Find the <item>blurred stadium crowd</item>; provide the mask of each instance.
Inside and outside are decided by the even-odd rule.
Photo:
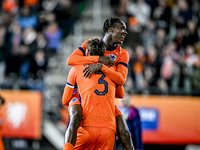
[[[200,2],[196,0],[110,0],[111,8],[114,17],[118,17],[127,23],[128,34],[124,42],[123,47],[129,51],[130,56],[129,69],[129,73],[125,87],[133,90],[132,93],[145,94],[182,95],[199,95],[200,83]],[[13,81],[18,82],[21,88],[27,88],[31,89],[31,83],[42,82],[45,73],[47,69],[49,57],[55,56],[60,47],[62,39],[68,35],[73,27],[73,25],[79,18],[85,7],[85,0],[61,0],[57,1],[51,0],[5,0],[0,3],[0,79],[0,86],[3,88],[13,88]]]
[[[70,32],[75,22],[80,16],[84,9],[85,1],[83,0],[26,0],[4,0],[0,2],[0,87],[5,88],[13,88],[14,85],[16,85],[20,88],[25,89],[31,89],[35,87],[35,83],[42,85],[42,83],[45,73],[47,70],[48,62],[49,58],[55,55],[59,50],[61,46],[62,39],[66,37]]]
[[[127,24],[128,35],[125,40],[123,47],[128,50],[130,55],[129,74],[126,85],[133,93],[146,94],[180,95],[199,95],[200,83],[200,2],[197,0],[122,0],[124,1],[116,0],[111,0],[111,6],[112,6],[114,15],[124,20]]]

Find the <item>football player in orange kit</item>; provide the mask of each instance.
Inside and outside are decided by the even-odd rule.
[[[115,141],[116,124],[115,113],[115,105],[114,107],[115,99],[115,85],[104,73],[100,72],[93,74],[90,79],[83,76],[83,70],[85,67],[85,65],[77,65],[72,67],[68,75],[67,84],[70,86],[66,86],[63,97],[63,104],[68,104],[73,94],[76,83],[77,84],[81,97],[81,104],[83,112],[83,116],[82,118],[81,125],[78,130],[77,136],[77,140],[74,149],[89,149],[87,150],[99,149],[108,150],[113,149]],[[105,43],[97,38],[90,40],[87,44],[89,55],[94,55],[103,56],[106,48]],[[103,64],[98,63],[99,66],[103,66]]]
[[[128,52],[120,47],[118,44],[122,44],[125,37],[127,33],[126,30],[126,26],[124,22],[116,18],[110,18],[112,19],[107,19],[104,24],[104,29],[105,35],[103,39],[102,40],[106,45],[106,51],[104,55],[107,55],[105,56],[85,56],[86,54],[86,46],[88,41],[84,42],[81,47],[80,47],[71,54],[68,59],[68,65],[76,65],[81,64],[96,63],[98,62],[104,64],[103,66],[100,67],[95,64],[89,66],[84,69],[85,73],[84,74],[85,77],[89,76],[90,77],[92,73],[93,73],[100,70],[116,84],[119,85],[123,85],[126,79],[128,70],[127,68],[129,59]],[[81,115],[80,115],[82,111],[80,105],[75,105],[77,101],[78,102],[77,98],[72,98],[72,100],[73,104],[69,110],[70,114],[70,119],[71,119],[69,127],[66,133],[66,135],[65,139],[67,140],[64,142],[69,144],[70,143],[74,145],[76,140],[73,139],[76,137],[76,132],[78,128],[79,124],[77,126],[77,124],[81,119]],[[133,146],[130,139],[130,135],[127,126],[123,117],[116,107],[116,109],[117,131],[118,135],[122,142],[124,147],[128,150],[130,149],[132,150]],[[110,68],[105,65],[113,65],[114,64],[116,68],[116,71]]]

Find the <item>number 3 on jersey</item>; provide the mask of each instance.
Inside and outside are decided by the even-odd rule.
[[[101,73],[95,73],[97,74],[101,74],[103,75],[99,78],[98,83],[99,84],[104,84],[104,91],[100,91],[97,89],[94,91],[97,95],[101,96],[102,94],[102,96],[107,94],[108,92],[108,83],[104,80],[103,79],[107,76],[105,74]]]

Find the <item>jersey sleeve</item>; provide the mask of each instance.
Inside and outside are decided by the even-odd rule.
[[[115,117],[120,116],[118,115],[123,115],[116,105],[115,106]]]
[[[121,86],[125,83],[128,72],[128,68],[122,65],[118,65],[116,69],[116,71],[115,71],[104,65],[103,65],[101,69],[102,72],[112,81],[116,84],[120,86]]]
[[[116,85],[116,93],[115,98],[123,98],[124,96],[124,90],[123,86],[120,86]]]
[[[119,55],[119,60],[116,65],[122,64],[120,65],[128,66],[129,60],[129,55],[127,50],[123,50],[123,54],[122,52],[120,56]]]
[[[99,56],[85,56],[85,53],[87,45],[88,40],[86,41],[77,49],[68,57],[67,61],[67,65],[73,66],[74,65],[80,65],[84,64],[97,63],[99,59]]]
[[[69,103],[69,108],[74,105],[77,104],[81,104],[79,92],[78,88],[75,89],[77,90],[75,90],[71,99]]]
[[[101,71],[110,79],[116,84],[120,86],[122,86],[125,82],[127,77],[128,71],[128,66],[129,56],[127,51],[123,53],[122,53],[118,62],[116,65],[116,71],[104,65],[102,66]]]
[[[62,98],[62,103],[67,106],[69,106],[69,101],[70,101],[72,97],[74,92],[75,92],[76,84],[75,86],[76,82],[76,72],[74,68],[71,68],[70,73],[69,71],[67,82],[65,86]]]

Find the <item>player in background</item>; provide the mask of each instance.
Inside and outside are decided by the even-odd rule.
[[[127,33],[126,31],[126,27],[125,23],[121,20],[117,18],[110,18],[105,21],[103,29],[105,34],[102,40],[106,45],[106,50],[103,56],[87,56],[86,50],[87,42],[89,41],[86,41],[77,49],[70,55],[67,61],[67,65],[75,65],[95,63],[101,63],[105,65],[99,66],[95,64],[89,66],[84,69],[84,77],[90,77],[92,73],[96,72],[100,70],[116,84],[121,86],[125,83],[128,71],[128,64],[129,58],[128,51],[121,48],[118,44],[122,44]],[[72,121],[69,126],[69,130],[66,134],[66,141],[64,142],[71,143],[73,146],[76,141],[76,132],[78,128],[81,117],[80,113],[82,112],[80,104],[76,104],[77,100],[69,109],[70,115],[70,121]],[[121,140],[125,149],[130,150],[134,149],[132,145],[128,128],[124,119],[117,107],[116,108],[116,112],[117,130],[118,136]],[[108,67],[113,65],[116,67],[116,71]],[[73,102],[73,97],[72,100]]]
[[[85,65],[77,65],[72,67],[68,75],[67,85],[64,92],[63,99],[63,104],[68,105],[69,101],[70,101],[74,91],[75,86],[77,83],[82,100],[81,104],[83,112],[83,118],[80,126],[78,130],[77,139],[74,149],[92,149],[90,150],[97,149],[110,150],[114,148],[116,127],[115,110],[115,105],[114,107],[115,99],[115,94],[116,86],[103,72],[98,72],[92,75],[90,79],[83,76],[83,71],[82,71],[85,67]],[[106,48],[105,43],[97,38],[93,38],[95,39],[90,40],[87,44],[89,55],[96,55],[103,56]],[[103,64],[97,63],[98,66],[103,66]],[[73,145],[71,148],[68,147],[69,149],[73,149]],[[64,149],[67,149],[66,145]]]
[[[119,109],[122,113],[125,119],[128,126],[129,130],[131,134],[132,141],[136,150],[144,150],[144,146],[142,140],[142,135],[141,122],[139,113],[138,109],[131,104],[131,95],[129,91],[125,91],[124,93],[124,97],[123,98],[120,102],[121,102],[121,106],[120,104]],[[121,150],[122,148],[120,140],[118,140],[116,145],[116,150]]]

